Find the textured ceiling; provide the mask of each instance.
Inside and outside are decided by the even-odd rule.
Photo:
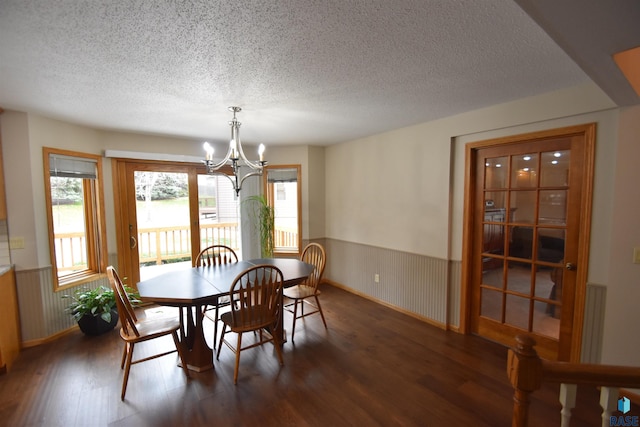
[[[587,82],[590,77],[566,53],[512,0],[325,0],[254,1],[0,0],[0,107],[36,113],[94,127],[186,137],[195,140],[226,140],[229,134],[227,106],[241,105],[242,137],[246,143],[327,145]],[[539,19],[547,13],[543,10],[531,15]]]

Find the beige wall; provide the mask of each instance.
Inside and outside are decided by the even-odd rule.
[[[633,247],[640,247],[640,227],[638,223],[640,208],[640,172],[639,164],[640,156],[640,105],[632,108],[625,108],[620,110],[617,148],[615,154],[616,163],[609,171],[614,181],[610,190],[612,194],[611,208],[612,214],[612,227],[607,230],[611,236],[611,243],[608,255],[609,266],[608,275],[608,286],[602,357],[603,363],[639,366],[640,340],[638,329],[640,322],[640,265],[632,262]]]
[[[449,179],[449,150],[448,137],[437,129],[432,133],[428,125],[420,125],[341,144],[326,148],[326,237],[357,243],[443,258],[447,258]]]

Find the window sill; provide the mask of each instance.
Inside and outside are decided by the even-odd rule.
[[[74,275],[73,277],[65,278],[57,281],[56,292],[75,287],[91,282],[106,278],[106,273],[101,273],[92,272],[79,275]]]

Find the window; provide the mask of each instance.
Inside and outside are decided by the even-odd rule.
[[[43,148],[45,180],[45,195],[47,207],[51,259],[54,282],[54,290],[58,290],[94,279],[93,275],[103,273],[106,268],[106,240],[104,212],[104,199],[102,187],[102,172],[100,156],[47,148]]]
[[[267,201],[274,209],[275,219],[274,254],[299,254],[301,243],[301,227],[300,166],[295,164],[290,166],[270,166],[266,168],[266,189]]]

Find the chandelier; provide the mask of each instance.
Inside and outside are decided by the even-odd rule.
[[[231,139],[229,144],[229,148],[225,156],[220,162],[216,163],[213,158],[214,148],[207,142],[204,143],[204,148],[206,152],[206,159],[202,161],[206,166],[208,174],[217,174],[225,176],[231,181],[237,196],[238,196],[244,182],[248,178],[254,176],[261,176],[265,165],[267,164],[263,157],[265,146],[261,143],[258,150],[259,160],[254,162],[248,160],[243,151],[240,139],[239,130],[241,124],[236,117],[236,113],[241,112],[241,107],[229,107],[228,109],[233,112],[233,117],[229,124],[231,128]],[[230,165],[233,171],[233,177],[219,171],[224,165]],[[241,177],[240,176],[240,166],[247,166],[253,171]]]

